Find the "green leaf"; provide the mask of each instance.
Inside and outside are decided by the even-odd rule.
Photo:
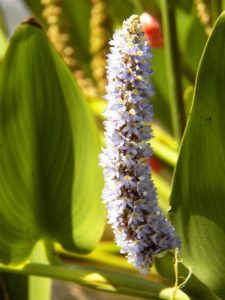
[[[5,30],[2,30],[1,26],[0,29],[0,61],[1,61],[5,53],[7,46],[8,42],[7,37],[4,31]]]
[[[5,18],[1,4],[0,5],[0,61],[1,61],[5,53],[7,47],[8,41],[8,32],[6,24]]]
[[[87,0],[77,1],[65,0],[58,4],[62,10],[59,19],[59,23],[57,24],[63,33],[69,34],[71,44],[75,51],[75,56],[78,63],[81,68],[87,76],[91,75],[90,67],[89,65],[91,58],[89,51],[90,20],[91,8],[91,1]],[[45,8],[39,1],[27,0],[23,0],[32,11],[39,21],[46,26],[46,21],[43,17],[43,12]]]
[[[174,224],[181,239],[181,255],[184,265],[192,270],[193,274],[220,297],[225,299],[225,275],[224,271],[225,267],[225,221],[224,217],[225,205],[225,185],[224,181],[225,171],[225,135],[224,131],[225,125],[224,110],[225,84],[225,58],[224,54],[225,42],[225,13],[223,13],[218,20],[205,48],[200,65],[196,84],[193,105],[187,128],[186,128],[174,178],[171,199],[172,208],[173,208],[171,216]]]
[[[150,99],[153,104],[155,118],[160,121],[159,122],[163,124],[166,129],[170,132],[172,132],[172,124],[171,117],[170,113],[167,113],[170,111],[168,95],[168,83],[166,73],[165,53],[164,49],[153,49],[152,64],[152,69],[154,70],[154,74],[152,76],[152,80],[155,93],[155,95]]]
[[[100,194],[102,186],[102,177],[98,162],[99,145],[97,127],[81,93],[69,71],[49,43],[44,33],[39,27],[24,23],[17,31],[12,39],[1,69],[0,78],[0,210],[0,261],[4,263],[19,263],[27,258],[36,242],[41,239],[59,242],[66,250],[81,252],[89,252],[94,248],[100,237],[104,226],[104,210],[100,200]]]
[[[189,295],[192,300],[219,300],[219,298],[211,291],[199,280],[192,274],[191,275],[189,279],[188,279],[186,283],[182,288],[183,291],[188,295]],[[170,281],[172,285],[175,280],[174,263],[174,257],[169,251],[166,255],[160,258],[155,258],[155,265],[157,270],[159,274]],[[178,263],[178,270],[179,284],[181,284],[187,279],[189,272],[189,271],[182,263]]]
[[[178,7],[179,6],[188,13],[190,12],[193,5],[193,0],[178,0],[177,3]]]
[[[192,70],[196,73],[199,63],[202,53],[203,50],[207,40],[207,37],[204,30],[204,26],[200,23],[199,17],[197,15],[196,8],[194,8],[189,16],[188,23],[188,27],[185,35],[184,38],[185,39],[181,49],[185,58],[187,64],[190,68]]]

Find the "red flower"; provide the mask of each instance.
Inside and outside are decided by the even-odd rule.
[[[158,159],[154,156],[153,156],[148,159],[148,163],[151,167],[156,173],[160,172],[162,168],[162,165],[159,159]]]
[[[162,30],[160,22],[154,17],[151,15],[145,12],[140,17],[141,23],[143,27],[143,30],[145,34],[146,39],[149,41],[150,46],[151,46],[154,48],[162,48],[164,44]]]

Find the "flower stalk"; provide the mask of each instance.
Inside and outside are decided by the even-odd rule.
[[[173,227],[165,218],[161,210],[158,206],[157,193],[156,189],[151,178],[151,168],[148,163],[148,159],[152,154],[152,149],[148,141],[152,138],[151,122],[153,117],[153,108],[148,99],[154,94],[150,78],[152,74],[150,59],[151,55],[151,49],[144,35],[139,16],[134,15],[124,22],[122,29],[116,31],[111,42],[111,52],[108,56],[108,63],[107,74],[108,80],[106,100],[108,101],[104,115],[108,119],[104,122],[105,128],[105,137],[106,147],[100,157],[100,163],[104,170],[105,186],[103,193],[103,198],[108,211],[108,219],[114,231],[115,239],[121,250],[128,257],[128,262],[133,263],[135,267],[140,269],[142,273],[148,273],[152,264],[153,256],[157,255],[166,250],[177,248],[180,244]]]

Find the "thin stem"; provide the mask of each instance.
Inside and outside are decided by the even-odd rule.
[[[178,250],[177,248],[174,252],[174,269],[175,277],[175,281],[172,294],[171,296],[171,300],[175,300],[177,291],[178,289],[179,278],[178,271]]]
[[[141,279],[136,276],[126,273],[122,273],[115,271],[107,271],[101,268],[90,267],[79,265],[62,265],[64,266],[47,265],[35,263],[29,263],[18,267],[13,267],[1,265],[0,267],[1,271],[10,272],[26,275],[31,275],[35,276],[48,277],[63,280],[67,280],[75,282],[83,286],[103,291],[114,293],[124,294],[133,296],[137,296],[146,298],[157,299],[161,291],[169,287],[163,283],[159,283],[144,279]]]
[[[175,282],[173,288],[172,294],[171,295],[171,299],[169,300],[175,300],[176,298],[177,291],[185,286],[189,280],[192,274],[191,268],[190,270],[189,268],[189,272],[187,276],[181,284],[179,284],[179,274],[178,265],[180,261],[179,262],[178,255],[178,248],[176,248],[174,252],[174,264]]]
[[[175,0],[161,0],[162,17],[163,21],[163,25],[165,40],[165,49],[167,68],[167,74],[169,86],[169,95],[173,127],[174,135],[180,143],[182,136],[185,126],[185,112],[182,94],[181,72],[180,67],[180,56],[178,44],[176,28],[175,11]]]

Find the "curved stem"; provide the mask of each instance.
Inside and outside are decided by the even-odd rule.
[[[185,119],[185,112],[182,94],[182,88],[180,64],[180,56],[178,44],[176,28],[175,11],[175,0],[161,0],[162,17],[163,21],[163,25],[165,40],[165,49],[167,68],[167,74],[169,86],[169,95],[173,127],[174,135],[180,143],[186,122]]]

